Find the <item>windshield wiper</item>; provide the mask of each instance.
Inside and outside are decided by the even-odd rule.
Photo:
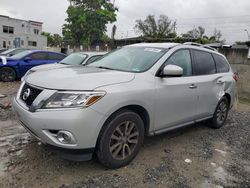
[[[95,67],[97,68],[110,70],[116,70],[108,67],[100,66]]]
[[[69,64],[62,62],[57,63],[60,64],[67,65]]]

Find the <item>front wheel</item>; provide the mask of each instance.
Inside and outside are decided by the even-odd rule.
[[[15,70],[9,67],[4,67],[0,69],[0,80],[4,81],[5,82],[11,82],[15,81],[16,77],[16,73]]]
[[[104,130],[102,131],[100,136],[97,147],[97,157],[101,163],[109,168],[117,168],[122,167],[126,165],[132,161],[139,151],[144,139],[144,125],[142,120],[139,115],[131,111],[122,111],[114,114]]]
[[[214,113],[213,117],[210,122],[209,121],[211,127],[214,128],[218,129],[219,128],[223,126],[224,125],[228,115],[229,108],[229,104],[228,99],[224,96],[219,102]]]

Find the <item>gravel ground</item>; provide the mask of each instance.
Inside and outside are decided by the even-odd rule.
[[[11,84],[0,83],[0,93],[8,96],[0,100],[0,121],[0,187],[58,187],[62,188],[87,187],[181,187],[250,187],[250,105],[238,103],[237,110],[233,109],[230,113],[227,123],[223,128],[216,130],[210,129],[205,123],[197,124],[180,129],[157,136],[146,138],[144,145],[139,154],[133,162],[126,167],[115,170],[109,170],[100,165],[96,159],[86,162],[72,162],[61,159],[41,144],[32,139],[20,125],[17,121],[12,109],[8,107],[8,103],[16,92],[20,82],[10,83]]]

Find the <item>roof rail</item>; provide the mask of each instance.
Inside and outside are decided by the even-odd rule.
[[[198,43],[192,42],[185,42],[184,45],[192,45],[197,46],[201,46],[203,45]]]
[[[209,46],[203,45],[203,47],[214,51],[218,51],[214,48]]]
[[[199,44],[201,43],[190,42],[186,42],[182,44],[187,45],[191,45],[201,47],[215,51],[218,51],[216,49],[205,45]]]

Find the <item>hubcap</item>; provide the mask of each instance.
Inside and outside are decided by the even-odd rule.
[[[220,125],[221,124],[225,121],[227,113],[227,106],[226,102],[222,101],[219,105],[219,106],[216,113],[217,121]]]
[[[110,139],[109,148],[113,158],[117,160],[123,160],[132,154],[138,142],[139,137],[139,133],[136,124],[130,121],[126,121],[117,126],[115,130],[114,130]]]

